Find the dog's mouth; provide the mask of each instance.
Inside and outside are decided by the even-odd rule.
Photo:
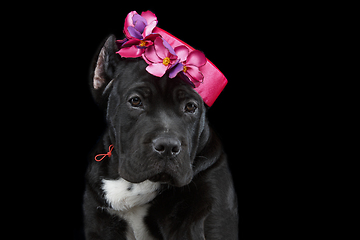
[[[163,172],[161,173],[159,173],[154,176],[149,178],[150,181],[154,182],[158,182],[162,184],[169,184],[173,185],[174,184],[174,180],[172,176],[170,174]]]

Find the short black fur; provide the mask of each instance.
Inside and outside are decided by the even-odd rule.
[[[200,96],[195,92],[191,86],[179,78],[170,79],[166,76],[158,78],[146,72],[146,63],[141,59],[122,59],[116,52],[115,36],[111,35],[96,56],[90,78],[90,87],[95,100],[105,112],[108,127],[89,158],[89,164],[86,176],[86,189],[84,197],[85,232],[87,240],[125,240],[128,223],[118,216],[109,213],[110,206],[106,201],[101,187],[103,179],[117,179],[122,178],[133,183],[139,183],[149,179],[153,181],[162,181],[160,194],[153,200],[144,220],[150,233],[155,239],[164,240],[196,239],[217,240],[221,239],[232,240],[238,239],[238,221],[237,200],[227,163],[227,159],[219,140],[209,126],[206,117],[206,107]],[[159,139],[176,145],[167,152],[154,148],[154,142]],[[106,153],[110,144],[114,146],[111,157],[99,162],[94,161],[94,156],[100,153]],[[190,102],[197,110],[186,111],[186,106]],[[134,96],[141,100],[141,104],[132,104]]]

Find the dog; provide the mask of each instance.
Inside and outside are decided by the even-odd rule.
[[[227,159],[220,141],[208,124],[206,116],[207,106],[193,87],[178,77],[170,79],[166,74],[161,78],[151,75],[145,71],[147,64],[141,58],[125,59],[116,54],[118,50],[115,36],[111,35],[107,39],[94,59],[90,80],[90,88],[95,101],[104,111],[108,127],[90,155],[88,168],[86,174],[86,186],[83,205],[85,234],[87,240],[181,240],[185,239],[228,240],[238,239],[238,221],[237,198],[234,188],[231,174],[228,168]]]

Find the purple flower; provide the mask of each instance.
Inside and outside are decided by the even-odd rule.
[[[157,17],[150,11],[142,12],[141,16],[135,11],[131,11],[127,16],[125,20],[124,29],[124,34],[126,35],[126,39],[116,41],[121,45],[121,49],[117,53],[123,57],[130,58],[136,58],[141,56],[144,52],[146,48],[152,45],[154,41],[160,34],[151,33],[157,24]]]

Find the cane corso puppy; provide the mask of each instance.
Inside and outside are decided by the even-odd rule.
[[[145,72],[146,64],[142,59],[123,59],[116,52],[118,51],[115,36],[110,36],[105,42],[95,59],[90,83],[93,96],[98,105],[105,111],[108,127],[91,155],[86,177],[86,189],[84,197],[85,232],[87,240],[186,240],[233,240],[238,238],[237,198],[234,189],[231,175],[228,168],[227,159],[218,138],[209,126],[206,117],[206,107],[202,99],[192,86],[178,77],[171,79],[166,75],[160,78]]]

